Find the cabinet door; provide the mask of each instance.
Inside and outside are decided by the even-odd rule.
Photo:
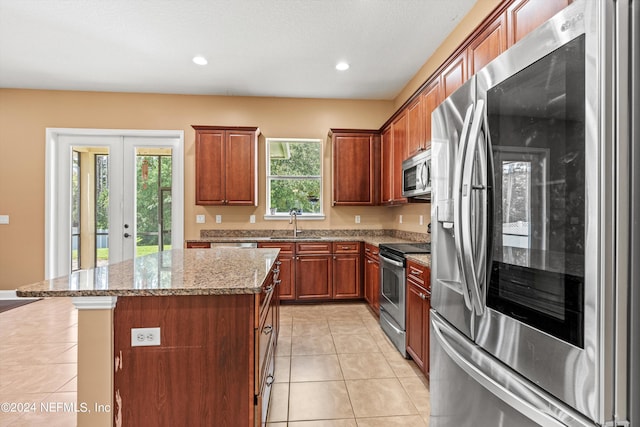
[[[224,204],[225,196],[225,132],[221,130],[214,131],[196,131],[196,205],[219,205]]]
[[[226,183],[225,187],[226,193],[225,199],[227,205],[235,205],[246,206],[257,205],[257,197],[256,193],[257,189],[256,172],[257,168],[256,157],[256,138],[255,133],[251,132],[237,131],[226,131],[226,158],[225,167]]]
[[[331,281],[332,283],[332,256],[328,255],[306,255],[296,257],[296,296],[298,300],[330,299],[332,296]]]
[[[365,299],[369,304],[370,308],[379,316],[379,295],[380,291],[379,284],[380,279],[379,276],[379,262],[374,259],[367,257],[365,261]]]
[[[424,148],[426,149],[431,146],[431,116],[433,111],[438,107],[442,100],[440,86],[440,81],[437,77],[425,87],[422,96],[422,109],[424,116],[423,120],[425,137],[425,141]]]
[[[431,296],[430,292],[427,292],[423,301],[423,337],[424,341],[423,354],[424,355],[423,360],[423,371],[429,380],[430,353],[430,308]]]
[[[375,191],[376,185],[375,175],[375,135],[359,134],[334,134],[332,138],[333,160],[333,205],[376,205]]]
[[[361,284],[361,256],[358,254],[342,254],[333,256],[333,281],[332,286],[334,299],[350,299],[362,297]]]
[[[444,99],[448,97],[467,80],[466,71],[466,51],[464,51],[449,64],[441,74],[441,83],[443,91]]]
[[[424,121],[422,99],[419,95],[407,108],[407,118],[406,157],[414,155],[425,148]]]
[[[392,125],[393,133],[393,150],[392,157],[393,161],[392,166],[392,185],[391,204],[406,203],[408,199],[402,198],[402,161],[407,157],[406,153],[407,119],[406,114],[402,114]]]
[[[417,285],[410,280],[407,280],[406,313],[406,329],[407,351],[418,366],[424,371],[425,365],[425,356],[424,352],[425,346],[425,333],[424,329],[425,323],[425,317],[424,305],[426,290]]]
[[[386,204],[392,202],[393,198],[393,135],[392,128],[390,126],[382,132],[381,139],[381,203]]]
[[[479,34],[471,43],[468,48],[469,76],[473,75],[490,62],[506,50],[507,41],[506,32],[506,14],[501,15]]]
[[[572,0],[515,0],[507,9],[508,47],[510,47],[516,43],[526,35],[533,30],[570,4]]]
[[[278,259],[281,262],[279,279],[281,281],[279,285],[279,294],[280,300],[295,300],[295,258],[294,253],[295,247],[295,243],[264,242],[260,242],[258,245],[259,248],[280,248],[280,253]]]

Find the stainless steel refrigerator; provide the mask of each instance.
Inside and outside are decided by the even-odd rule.
[[[430,427],[455,426],[640,426],[639,409],[640,356],[638,345],[640,276],[638,122],[638,44],[640,40],[638,0],[578,0],[490,63],[442,103],[432,116],[432,220],[431,402]]]

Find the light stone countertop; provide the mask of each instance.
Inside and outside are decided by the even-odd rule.
[[[175,249],[145,256],[102,267],[74,272],[70,275],[21,287],[16,291],[19,297],[71,297],[94,296],[134,296],[201,295],[248,294],[260,293],[262,285],[278,256],[279,249],[219,248],[210,249]]]
[[[412,261],[416,262],[425,266],[429,268],[431,268],[431,255],[429,254],[408,254],[407,253],[406,258]]]

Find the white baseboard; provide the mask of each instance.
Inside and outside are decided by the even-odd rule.
[[[0,300],[37,300],[42,298],[28,298],[18,297],[15,290],[0,290]]]

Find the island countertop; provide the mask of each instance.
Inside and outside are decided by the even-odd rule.
[[[24,286],[16,290],[19,297],[75,297],[98,296],[144,296],[249,294],[260,293],[262,285],[278,256],[279,249],[222,248],[210,249],[176,249],[143,256],[111,265],[73,272],[69,275]]]

